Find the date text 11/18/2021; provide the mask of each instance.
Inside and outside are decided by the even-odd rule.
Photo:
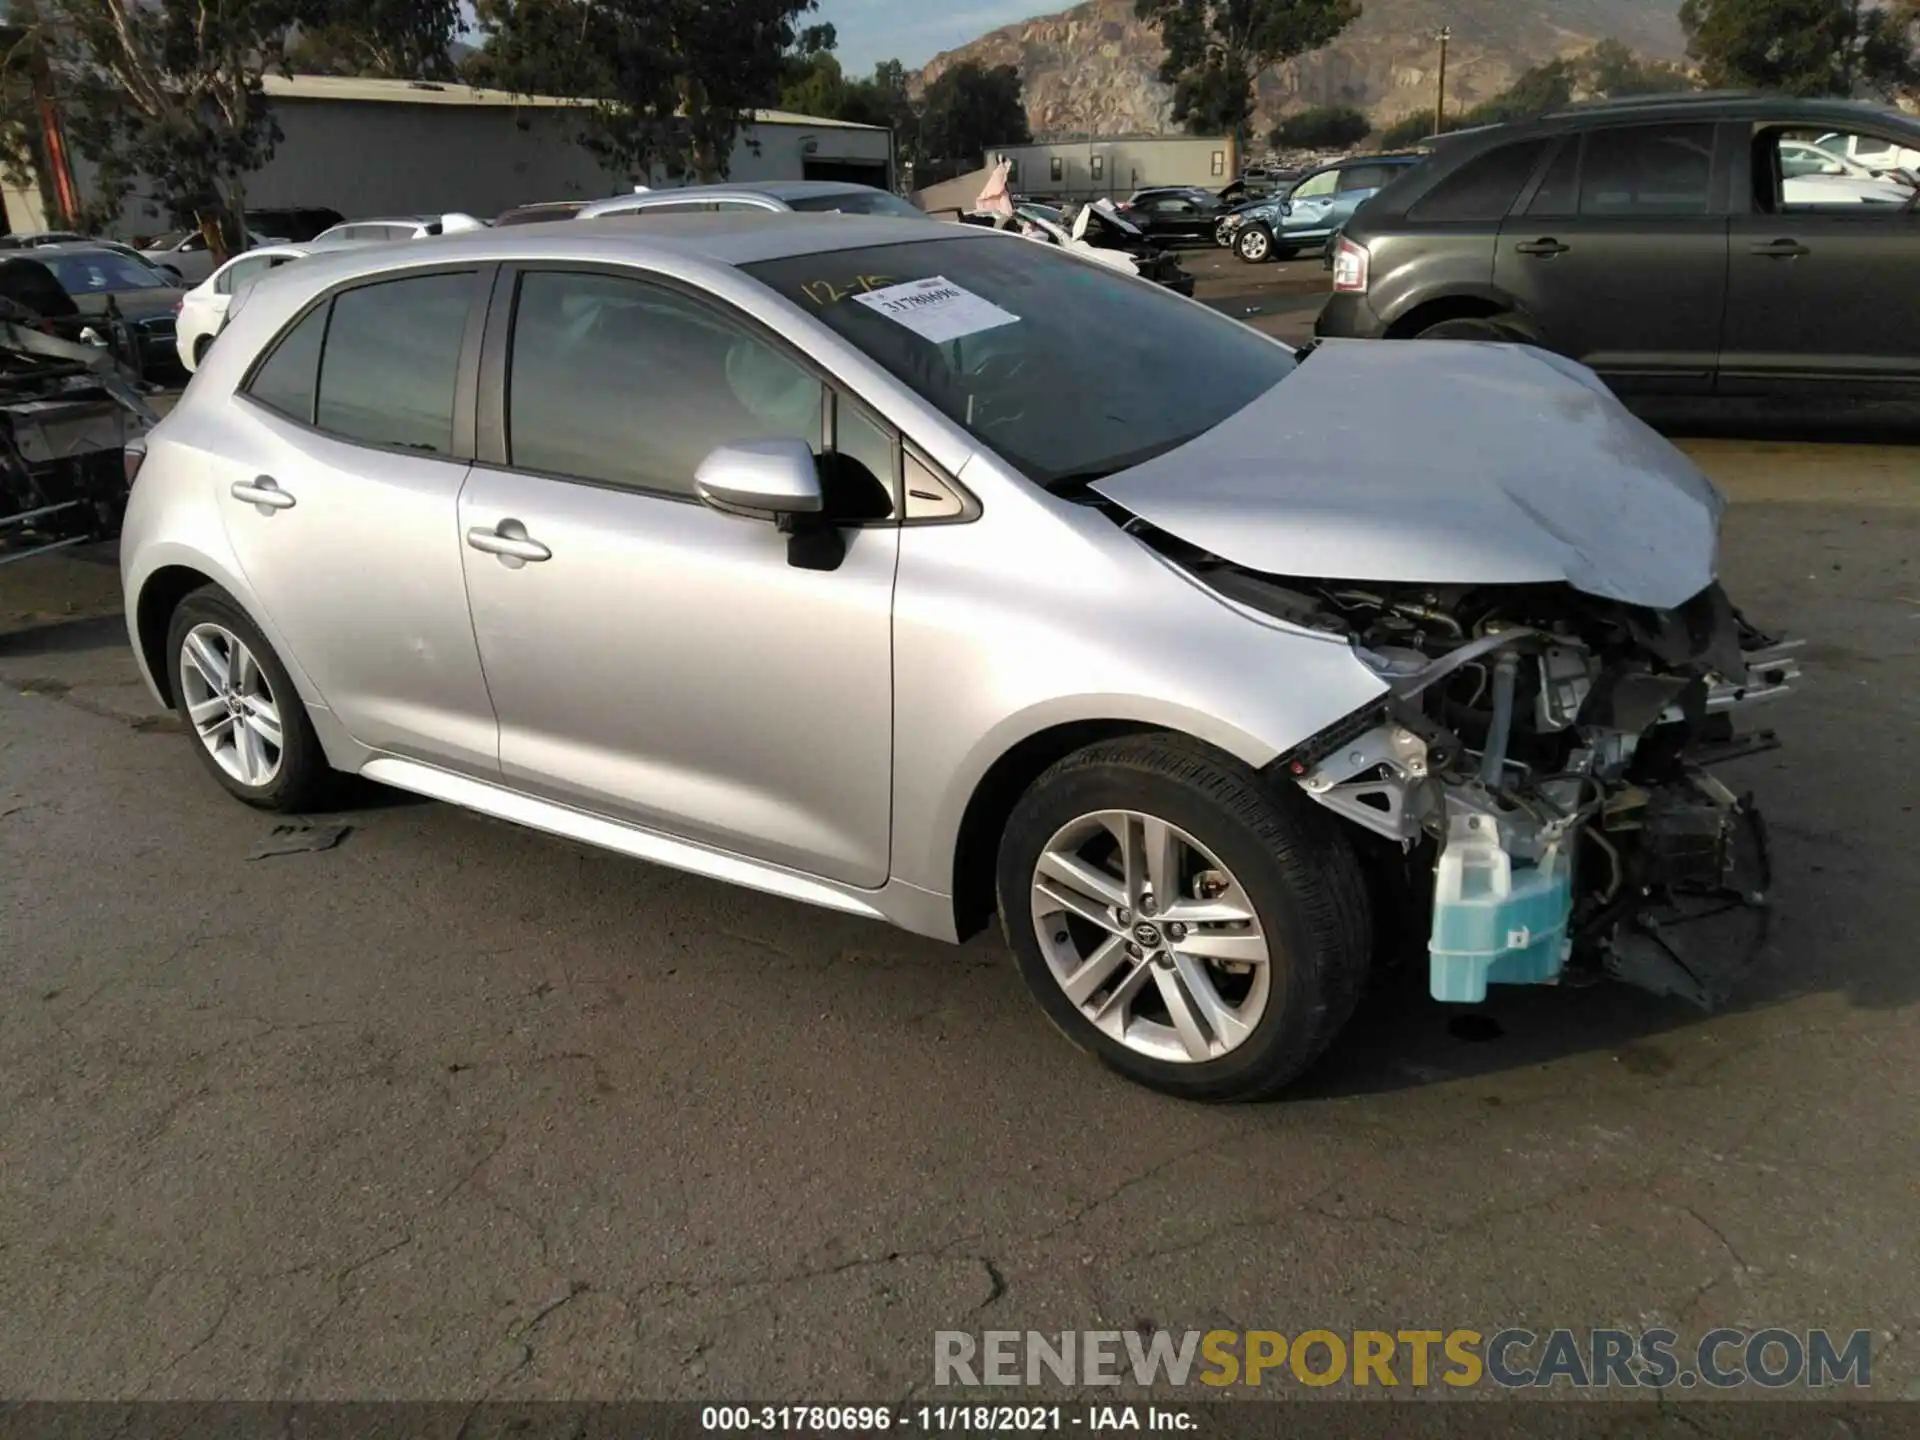
[[[788,1404],[751,1406],[704,1406],[700,1414],[703,1431],[869,1434],[905,1431],[985,1433],[1083,1431],[1140,1431],[1185,1432],[1197,1428],[1196,1415],[1175,1407],[1120,1405],[1063,1406],[968,1404],[905,1406],[853,1406]]]

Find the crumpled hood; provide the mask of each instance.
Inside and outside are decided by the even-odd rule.
[[[1675,608],[1713,582],[1722,497],[1692,462],[1631,414],[1581,365],[1532,347],[1466,342],[1327,341],[1284,381],[1228,420],[1182,447],[1094,484],[1101,495],[1164,531],[1234,564],[1264,573],[1309,578],[1445,584],[1566,583],[1595,596],[1658,609]]]

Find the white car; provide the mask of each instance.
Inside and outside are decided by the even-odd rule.
[[[374,217],[346,222],[324,231],[316,237],[316,241],[350,240],[364,242],[393,242],[424,238],[442,234],[453,234],[488,228],[487,223],[471,215],[457,212],[437,215],[417,215]]]
[[[1850,175],[1817,173],[1785,176],[1782,183],[1782,198],[1789,205],[1875,204],[1884,205],[1904,205],[1914,200],[1915,190],[1892,179],[1856,178]]]
[[[1863,166],[1876,175],[1897,170],[1920,176],[1920,149],[1900,146],[1876,136],[1856,134],[1828,133],[1815,142],[1822,149]]]
[[[189,284],[196,284],[207,279],[214,269],[214,259],[201,232],[194,230],[164,234],[138,252],[149,263],[170,271]],[[248,231],[249,251],[266,246],[286,243],[283,237],[267,237]]]
[[[357,248],[369,242],[349,240],[315,241],[300,243],[281,243],[262,246],[230,260],[182,298],[175,326],[175,343],[179,360],[188,372],[195,372],[211,344],[224,327],[233,298],[267,272],[285,264],[316,253]]]

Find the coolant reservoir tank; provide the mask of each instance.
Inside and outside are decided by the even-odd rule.
[[[1566,855],[1555,846],[1539,865],[1516,865],[1501,840],[1498,822],[1486,814],[1454,815],[1437,866],[1430,950],[1430,992],[1436,1000],[1455,1003],[1483,1002],[1489,983],[1528,984],[1553,983],[1560,973],[1570,950],[1568,931],[1572,901],[1570,865]]]

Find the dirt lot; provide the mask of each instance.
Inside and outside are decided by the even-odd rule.
[[[997,939],[957,949],[611,856],[398,795],[366,795],[333,848],[268,857],[274,821],[226,801],[132,679],[109,555],[29,562],[0,573],[0,1250],[10,1282],[0,1316],[0,1395],[22,1397],[566,1397],[900,1399],[926,1389],[935,1328],[1671,1326],[1690,1336],[1716,1324],[1874,1330],[1873,1394],[1920,1398],[1914,1155],[1920,1152],[1920,971],[1914,963],[1920,645],[1920,463],[1911,449],[1702,441],[1689,446],[1731,496],[1724,571],[1751,612],[1809,638],[1807,681],[1774,715],[1786,748],[1745,765],[1777,837],[1780,923],[1737,1008],[1711,1017],[1622,990],[1500,992],[1468,1021],[1412,992],[1383,998],[1291,1100],[1217,1111],[1166,1101],[1109,1078],[1058,1040],[1026,997]],[[1285,291],[1242,302],[1291,315]]]

